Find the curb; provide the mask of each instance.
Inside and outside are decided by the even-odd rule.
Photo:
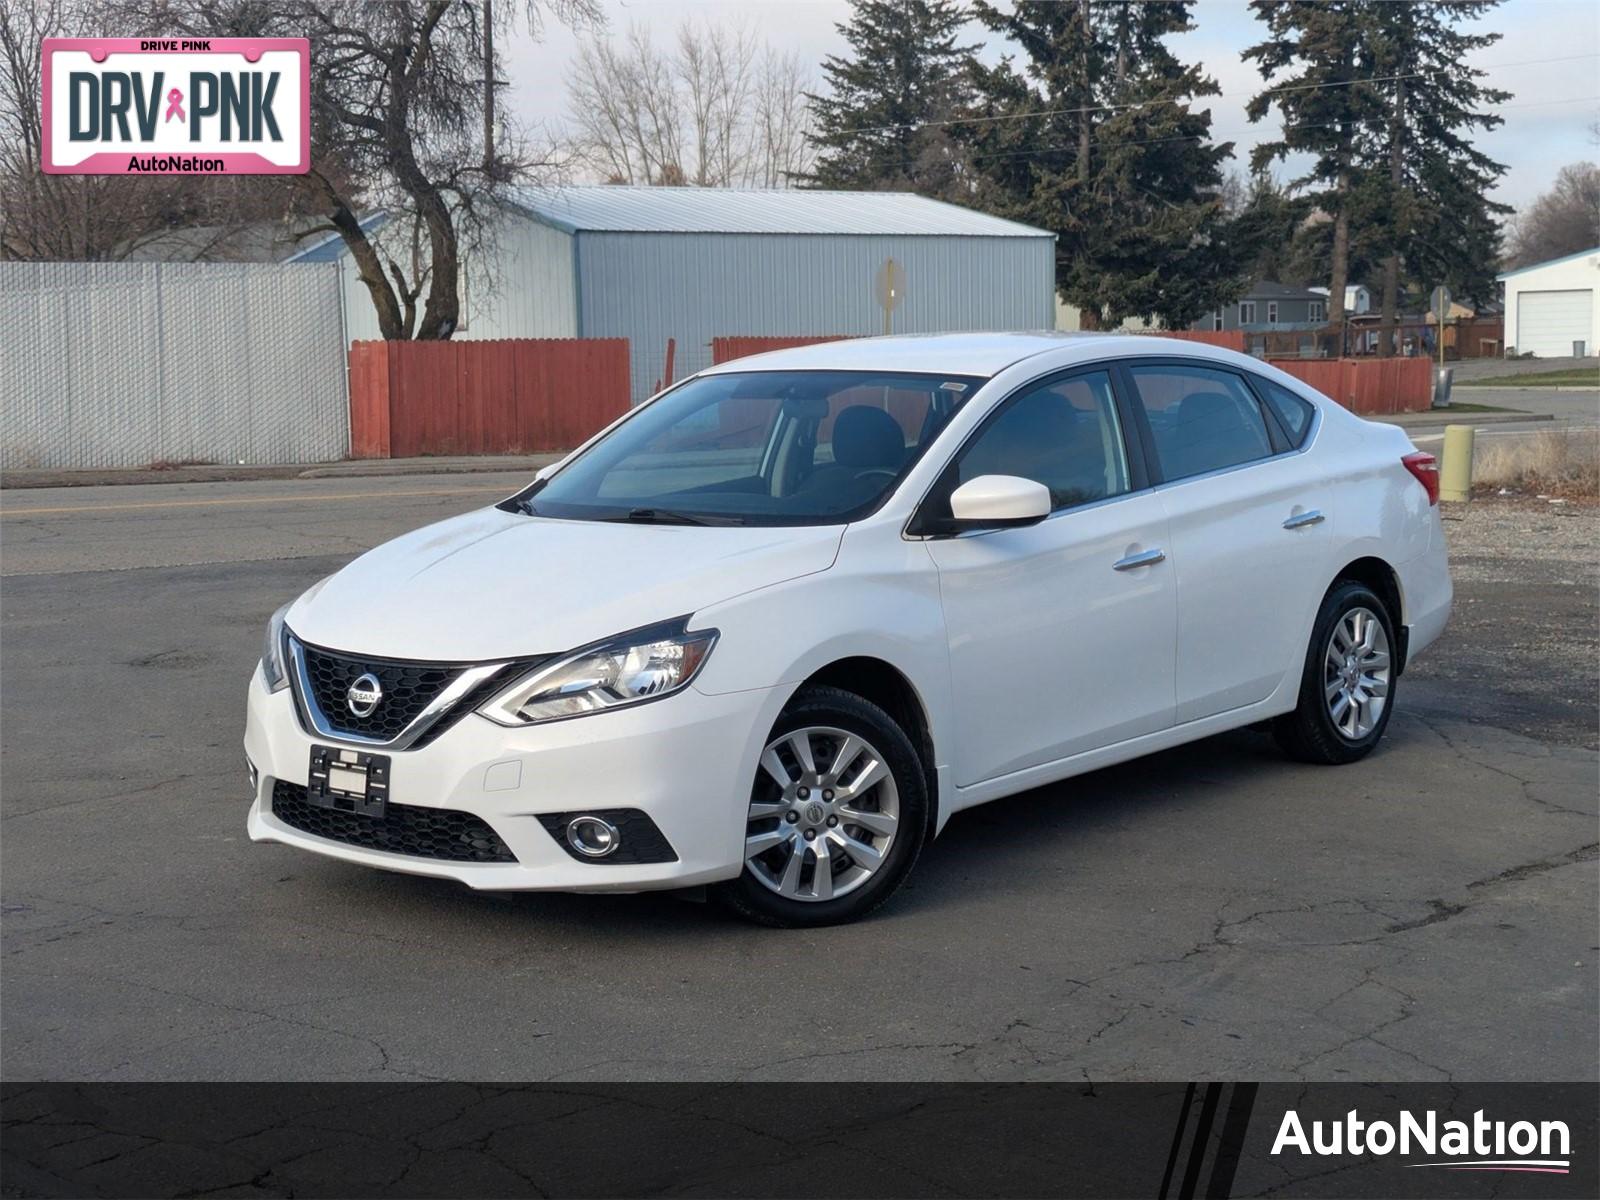
[[[1396,425],[1403,428],[1442,426],[1448,424],[1470,424],[1476,426],[1502,424],[1554,421],[1554,415],[1546,413],[1454,411],[1450,408],[1436,408],[1425,412],[1368,416],[1367,420]]]
[[[392,477],[397,476],[533,472],[563,456],[553,453],[509,459],[359,460],[338,463],[243,466],[197,466],[158,470],[135,468],[102,469],[22,470],[0,473],[0,490],[19,489],[164,484],[249,482],[271,480]]]

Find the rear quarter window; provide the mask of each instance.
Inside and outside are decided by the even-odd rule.
[[[1288,435],[1291,444],[1297,447],[1303,444],[1311,425],[1315,409],[1310,402],[1277,384],[1257,377],[1255,381],[1261,390],[1268,404]]]

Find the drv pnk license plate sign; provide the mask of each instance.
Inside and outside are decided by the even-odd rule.
[[[59,174],[301,174],[309,169],[309,39],[297,38],[46,38],[42,46],[43,171]]]

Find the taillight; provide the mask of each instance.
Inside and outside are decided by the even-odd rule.
[[[1438,462],[1435,456],[1429,453],[1419,451],[1403,456],[1402,464],[1424,488],[1428,496],[1430,506],[1438,504],[1440,493],[1440,479]]]

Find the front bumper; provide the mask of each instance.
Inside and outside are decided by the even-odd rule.
[[[760,752],[785,698],[779,688],[711,696],[694,689],[633,707],[519,729],[508,729],[470,713],[423,748],[391,754],[390,803],[465,811],[489,824],[516,857],[516,863],[457,862],[363,848],[309,834],[280,821],[270,808],[274,780],[306,785],[312,745],[340,745],[303,731],[288,689],[269,694],[258,667],[249,688],[245,751],[259,775],[246,827],[252,840],[283,843],[361,865],[457,880],[479,890],[631,891],[692,886],[734,877],[742,870],[747,805]],[[639,809],[649,815],[678,856],[676,862],[632,864],[574,860],[540,823],[539,814],[615,808]]]

